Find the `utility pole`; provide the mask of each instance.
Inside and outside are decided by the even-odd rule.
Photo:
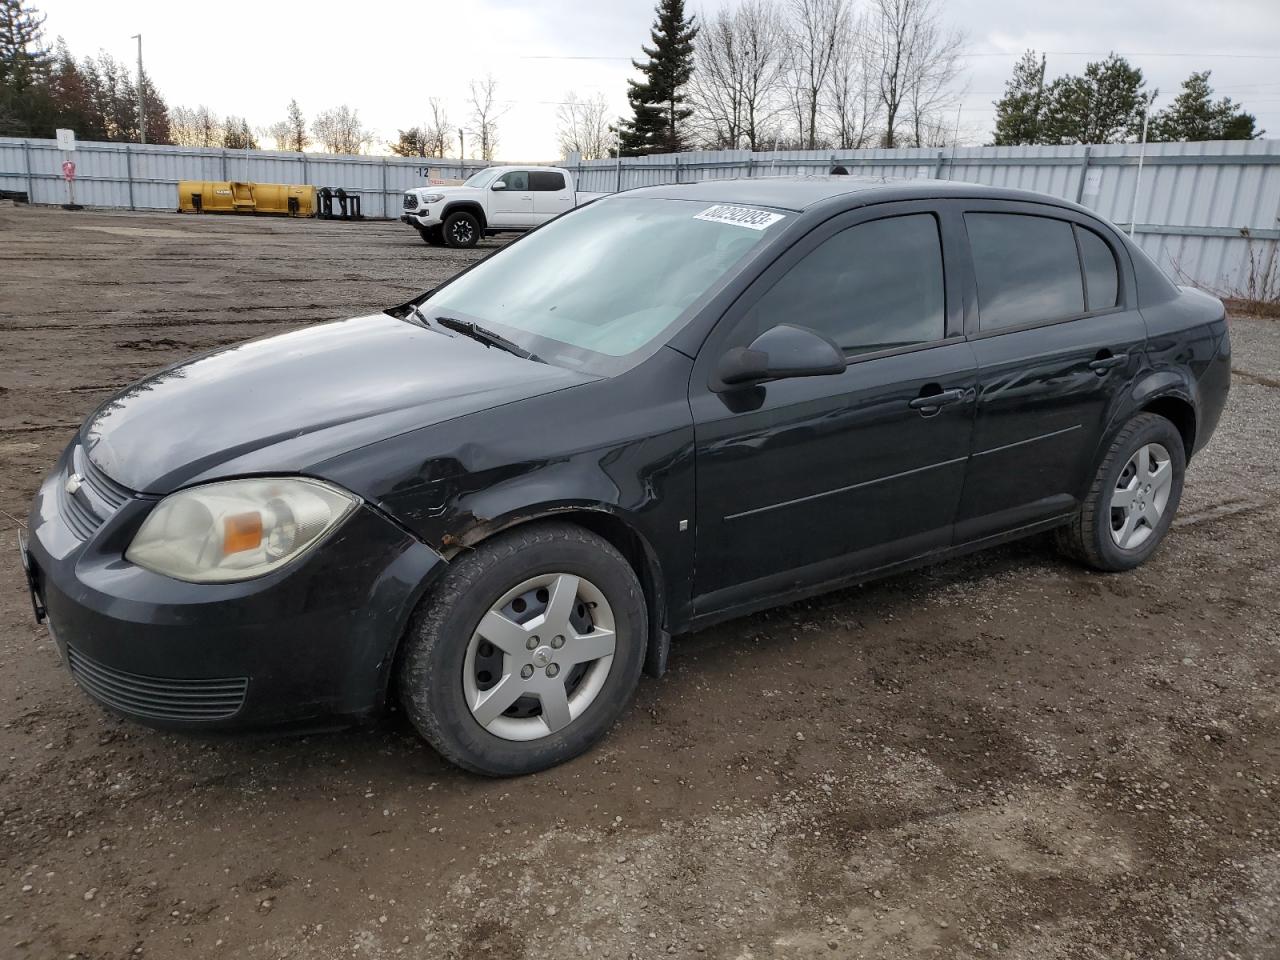
[[[467,179],[466,175],[465,158],[465,134],[463,129],[459,128],[458,132],[460,149],[459,156],[463,180]]]
[[[138,125],[140,136],[140,142],[145,145],[146,139],[144,97],[143,80],[142,45],[142,38],[140,34],[130,37],[137,40],[137,70],[138,74],[137,89],[138,102],[137,107]]]

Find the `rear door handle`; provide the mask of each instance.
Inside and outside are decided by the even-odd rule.
[[[950,389],[940,392],[919,396],[909,401],[909,406],[914,409],[925,411],[934,411],[941,406],[962,401],[965,391],[961,389]]]
[[[1129,358],[1127,354],[1117,354],[1113,355],[1101,356],[1089,363],[1089,368],[1099,374],[1103,374],[1109,370],[1126,364]]]

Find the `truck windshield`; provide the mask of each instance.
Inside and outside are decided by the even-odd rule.
[[[461,317],[495,330],[546,361],[605,375],[621,372],[658,349],[701,298],[723,280],[749,253],[782,228],[786,214],[756,208],[682,200],[619,197],[600,200],[552,222],[462,274],[420,304],[424,315]]]
[[[467,187],[480,188],[486,186],[496,175],[497,171],[491,168],[482,170],[472,175],[470,178],[466,179],[463,185]]]

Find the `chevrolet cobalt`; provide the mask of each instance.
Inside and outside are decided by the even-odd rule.
[[[633,190],[568,212],[409,303],[387,311],[236,345],[175,365],[127,388],[89,416],[36,496],[22,553],[33,600],[76,682],[109,709],[154,725],[196,730],[326,725],[369,716],[398,699],[419,733],[451,762],[488,776],[528,773],[569,759],[599,740],[624,710],[643,672],[662,673],[671,636],[797,598],[1050,529],[1067,553],[1096,570],[1125,571],[1149,559],[1171,527],[1188,462],[1213,433],[1229,390],[1228,327],[1220,301],[1172,283],[1124,234],[1083,207],[1036,194],[934,181],[890,182],[840,177],[703,182]]]

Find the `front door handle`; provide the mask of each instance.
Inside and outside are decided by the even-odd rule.
[[[950,389],[933,393],[923,394],[909,401],[909,406],[913,409],[919,410],[927,416],[937,412],[940,407],[961,401],[964,397],[965,391],[961,389]]]
[[[1105,374],[1108,370],[1125,365],[1129,359],[1127,354],[1114,354],[1106,353],[1105,355],[1101,355],[1089,363],[1089,368],[1100,375]]]

